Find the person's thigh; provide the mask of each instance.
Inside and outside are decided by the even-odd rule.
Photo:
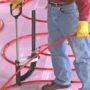
[[[82,38],[74,37],[68,40],[72,48],[74,55],[75,53],[75,57],[76,63],[84,62],[89,63],[90,63],[90,50],[87,43],[89,42],[85,40],[88,40],[86,38]],[[88,60],[89,60],[89,61],[88,62]]]

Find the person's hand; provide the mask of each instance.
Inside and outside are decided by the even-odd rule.
[[[20,7],[18,6],[26,0],[11,0],[12,8],[12,10],[16,9],[18,7]]]
[[[80,38],[83,38],[89,36],[89,30],[88,25],[89,25],[88,21],[79,21],[78,25],[76,29],[76,36]]]

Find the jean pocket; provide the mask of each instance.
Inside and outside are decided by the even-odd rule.
[[[61,7],[61,9],[60,9],[62,13],[69,14],[77,13],[77,8],[75,4],[70,4],[72,5],[66,5]]]

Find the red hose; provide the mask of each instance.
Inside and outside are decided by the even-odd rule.
[[[16,39],[12,40],[5,45],[2,49],[2,53],[1,54],[4,59],[8,62],[12,64],[14,64],[16,63],[12,61],[14,60],[10,60],[6,55],[6,53],[5,53],[9,46],[10,47],[14,42],[15,44]],[[33,35],[24,35],[26,36],[22,36],[17,39],[21,40],[31,37]],[[36,36],[41,36],[49,34],[46,32],[42,32],[44,33],[37,33]],[[45,47],[49,45],[47,44],[43,44],[45,45],[41,45],[37,48],[42,49],[40,48]],[[42,55],[51,56],[51,55],[43,52]],[[74,55],[67,55],[70,57],[74,57]],[[28,66],[28,68],[29,68],[29,67]]]
[[[34,58],[40,55],[39,54],[40,54],[49,48],[51,48],[53,46],[76,35],[75,34],[73,34],[66,37],[65,38],[61,39],[44,48],[43,50],[42,50],[28,61],[23,66],[20,67],[20,69],[10,77],[4,85],[1,87],[1,90],[4,90],[10,81],[14,78],[14,76],[16,76],[16,74],[20,71],[21,71],[21,69],[23,69],[28,63],[31,62]],[[78,83],[79,82],[80,83],[80,81],[72,81],[72,83],[75,83],[75,82]],[[50,70],[50,69],[47,68],[47,70]],[[40,68],[36,68],[36,69],[40,69]],[[43,68],[41,68],[42,70]],[[75,70],[75,69],[72,69]],[[52,70],[52,69],[51,70]]]
[[[46,23],[47,23],[47,20],[42,20],[36,19],[37,22]],[[27,16],[23,14],[22,15],[23,17],[29,20],[32,20],[32,18]]]
[[[14,64],[15,66],[15,62],[14,61],[9,59],[6,55],[6,53],[5,53],[8,48],[9,47],[17,40],[15,39],[13,40],[12,40],[5,45],[2,50],[2,53],[1,54],[4,59],[5,60],[11,64]],[[37,67],[34,69],[39,70],[53,70],[53,68],[45,68]],[[17,39],[21,40],[31,37],[33,35],[25,35],[27,36],[22,36]],[[42,33],[37,33],[36,36],[39,36],[40,34],[40,36],[49,34],[46,32]],[[45,44],[38,47],[40,50],[40,48],[48,46],[48,44]],[[42,54],[44,55],[51,56],[51,55],[46,54],[43,52]],[[29,69],[31,67],[28,66],[26,66],[24,67]],[[74,57],[74,55],[69,55],[69,57]],[[72,71],[75,71],[75,69],[72,69]]]
[[[16,42],[16,39],[14,39],[12,40],[5,45],[2,49],[1,51],[3,52],[1,54],[3,58],[7,61],[12,64],[14,64],[16,63],[12,61],[14,60],[11,60],[7,57],[5,53],[9,46]],[[21,40],[28,38],[32,36],[32,34],[28,35],[27,35],[19,37],[18,39]],[[41,36],[49,34],[46,32],[42,32],[44,33],[36,33],[36,36]]]
[[[50,48],[63,41],[71,38],[76,35],[74,34],[67,36],[66,37],[55,42],[51,44],[42,50],[34,56],[23,65],[19,68],[21,69],[16,70],[18,71],[12,75],[4,84],[1,88],[1,90],[4,90],[8,84],[20,71],[30,62],[36,57],[40,56],[38,55],[40,54],[49,48]]]

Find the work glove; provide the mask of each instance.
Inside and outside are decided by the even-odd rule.
[[[83,38],[89,36],[89,30],[88,25],[89,25],[88,21],[79,21],[78,25],[76,29],[76,36],[80,38]]]
[[[25,0],[11,0],[12,7],[12,11],[13,10],[19,7],[19,5],[25,2]]]

